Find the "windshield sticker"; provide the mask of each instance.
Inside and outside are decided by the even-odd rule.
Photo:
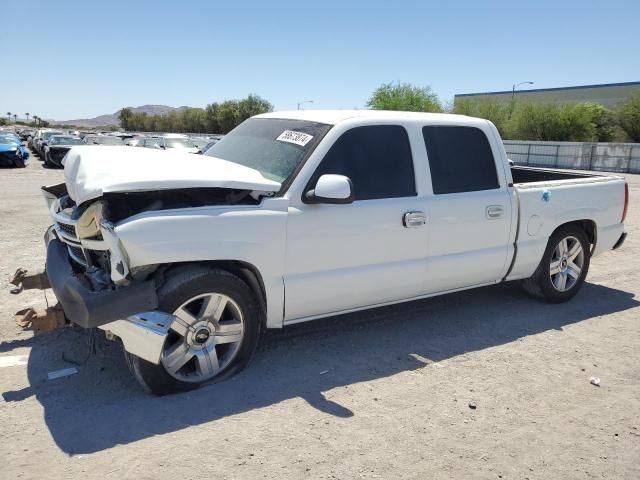
[[[293,131],[286,130],[279,135],[275,140],[296,144],[302,146],[304,146],[314,137],[305,133]]]

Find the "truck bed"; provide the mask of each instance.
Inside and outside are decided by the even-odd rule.
[[[512,166],[511,170],[518,205],[517,252],[513,267],[508,277],[509,280],[527,278],[535,271],[545,250],[548,240],[558,226],[572,222],[580,222],[592,229],[590,241],[594,244],[593,255],[609,250],[616,244],[625,229],[621,219],[625,195],[625,179],[618,175],[607,175],[516,166]]]
[[[522,184],[540,182],[545,182],[557,180],[568,180],[603,177],[603,175],[578,172],[570,172],[551,169],[517,166],[512,166],[511,171],[514,184]]]

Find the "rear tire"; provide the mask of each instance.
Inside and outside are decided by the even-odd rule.
[[[590,244],[584,230],[578,225],[571,224],[559,228],[553,233],[549,240],[541,261],[533,275],[529,278],[522,281],[523,288],[532,296],[550,303],[561,303],[569,300],[576,295],[584,283],[590,264]]]
[[[158,292],[159,310],[177,315],[165,340],[161,363],[156,365],[125,351],[127,363],[133,375],[147,392],[157,395],[162,395],[194,389],[204,384],[218,382],[233,376],[247,366],[257,346],[265,314],[251,288],[240,278],[224,270],[197,266],[178,267],[170,272],[165,283]]]

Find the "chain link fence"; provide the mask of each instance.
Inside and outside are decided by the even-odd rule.
[[[528,166],[601,171],[624,173],[640,173],[640,144],[634,143],[600,143],[578,142],[555,142],[504,140],[504,145],[508,156],[515,164]]]

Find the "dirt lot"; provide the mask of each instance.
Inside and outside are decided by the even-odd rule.
[[[640,176],[629,176],[632,201],[626,227],[630,235],[623,248],[594,259],[586,286],[574,300],[564,305],[547,305],[530,299],[515,285],[503,285],[311,323],[267,335],[251,367],[232,380],[187,394],[155,399],[143,393],[129,375],[119,346],[98,337],[93,356],[88,333],[69,328],[34,338],[14,325],[13,313],[26,305],[44,306],[43,292],[10,295],[7,287],[0,292],[0,456],[0,478],[95,478],[106,479],[315,478],[501,478],[505,479],[640,478]],[[20,266],[36,270],[44,259],[42,235],[49,221],[38,187],[62,179],[62,172],[45,170],[36,159],[26,170],[0,169],[0,277],[6,279]],[[70,361],[79,363],[78,374],[63,379],[47,380],[48,371],[74,366]],[[592,376],[601,378],[600,388],[589,384]]]

